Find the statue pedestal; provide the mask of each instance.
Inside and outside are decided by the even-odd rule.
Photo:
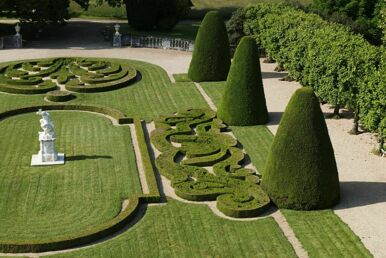
[[[35,155],[32,156],[31,165],[32,166],[38,166],[55,165],[60,165],[65,163],[65,155],[62,153],[57,153],[57,157],[56,161],[42,161],[43,159],[42,155],[39,154]]]
[[[65,162],[65,155],[62,153],[57,153],[54,142],[56,139],[51,136],[53,135],[47,135],[47,134],[43,132],[39,132],[40,150],[38,154],[32,156],[31,165],[32,166],[56,165],[57,165],[66,163]]]

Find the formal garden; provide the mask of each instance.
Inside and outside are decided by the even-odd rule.
[[[359,179],[356,174],[346,174],[345,162],[355,159],[348,153],[341,154],[331,121],[349,120],[350,129],[342,132],[356,141],[365,133],[374,148],[365,150],[367,159],[381,165],[377,175],[380,192],[386,194],[384,181],[386,144],[386,52],[383,45],[373,44],[373,33],[366,38],[349,30],[347,26],[329,21],[324,17],[301,8],[297,4],[249,2],[230,3],[228,7],[218,6],[210,1],[187,1],[196,6],[193,14],[204,19],[192,22],[198,28],[181,30],[195,40],[193,53],[159,49],[110,48],[105,51],[111,55],[91,55],[98,51],[85,49],[72,54],[70,49],[46,57],[42,48],[40,58],[26,59],[17,57],[24,49],[0,50],[0,57],[11,54],[13,58],[0,62],[0,211],[0,257],[287,257],[382,257],[385,253],[380,247],[385,239],[371,228],[382,228],[383,221],[369,221],[369,234],[340,214],[341,209],[363,217],[363,211],[354,208],[385,204],[385,196],[373,196],[371,200],[356,206],[350,200],[359,196],[346,184]],[[141,33],[154,35],[176,25],[178,21],[164,18],[177,10],[172,7],[146,24],[142,21],[140,2],[127,1],[130,30],[152,29]],[[79,9],[95,2],[75,1],[67,4],[70,11],[91,16],[105,8],[116,14],[121,6],[120,1],[112,1],[87,10]],[[188,60],[188,69],[173,74],[156,59],[164,51]],[[283,111],[273,110],[271,101],[282,101],[280,90],[292,92],[283,104]],[[142,56],[149,52],[149,62],[135,57],[129,59],[122,53],[134,50]],[[236,7],[242,7],[234,13],[226,25],[224,18]],[[280,78],[281,88],[272,87]],[[383,215],[376,210],[375,217],[382,219]],[[372,194],[372,187],[365,190],[353,187]],[[272,65],[276,70],[267,72]]]

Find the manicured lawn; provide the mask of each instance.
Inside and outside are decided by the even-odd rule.
[[[372,257],[369,251],[363,245],[360,240],[342,220],[330,210],[302,212],[287,210],[281,210],[294,231],[297,237],[307,251],[310,257]]]
[[[206,205],[189,205],[169,199],[167,205],[153,206],[148,207],[145,216],[133,227],[121,235],[111,240],[83,250],[52,256],[56,258],[63,257],[88,257],[92,258],[105,257],[174,257],[178,258],[185,257],[281,257],[285,258],[296,257],[290,245],[274,220],[270,218],[247,222],[238,222],[225,220],[214,215]]]
[[[219,106],[221,102],[222,94],[225,89],[225,82],[202,82],[204,83],[200,83],[200,84],[203,88],[205,91],[213,101],[216,106]]]
[[[97,115],[77,112],[52,112],[58,138],[57,145],[58,152],[64,152],[66,156],[66,164],[62,165],[43,167],[30,167],[31,155],[39,152],[38,132],[41,131],[39,123],[39,116],[34,113],[16,116],[0,121],[0,189],[0,240],[23,240],[48,239],[60,236],[71,236],[81,231],[112,219],[120,212],[123,200],[129,197],[142,192],[137,171],[134,152],[131,144],[130,131],[129,127],[114,127],[108,119]]]
[[[77,98],[67,103],[91,104],[114,108],[121,111],[130,117],[138,117],[150,120],[162,114],[169,114],[182,109],[207,107],[207,104],[196,88],[193,83],[172,83],[164,70],[157,66],[147,63],[136,61],[127,61],[119,60],[133,66],[141,73],[142,79],[138,82],[124,88],[112,91],[99,93],[79,93],[75,94]],[[0,92],[0,112],[11,109],[28,105],[46,104],[48,103],[43,101],[45,95],[32,95],[34,96],[4,94]]]

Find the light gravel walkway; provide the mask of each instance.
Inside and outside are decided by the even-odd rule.
[[[370,153],[375,144],[374,136],[367,133],[355,136],[346,133],[351,129],[352,119],[343,119],[337,120],[327,119],[328,128],[335,152],[341,181],[342,201],[334,210],[340,216],[361,239],[367,248],[377,257],[386,257],[386,159],[378,157]],[[51,48],[7,50],[0,50],[0,58],[1,62],[25,59],[67,56],[99,57],[133,59],[152,63],[160,66],[166,70],[169,75],[176,73],[186,73],[191,57],[190,53],[152,49],[134,49],[128,48],[112,49],[104,45],[98,48],[84,47],[73,48],[53,45]],[[267,64],[261,63],[264,81],[264,85],[268,108],[270,112],[271,121],[268,127],[275,134],[280,118],[292,94],[300,85],[296,82],[283,82],[279,80],[284,74],[274,72],[275,64]],[[329,113],[333,110],[324,105],[323,110]]]

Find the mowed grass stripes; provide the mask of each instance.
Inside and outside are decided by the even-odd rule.
[[[179,258],[190,257],[194,258],[201,257],[280,257],[287,258],[296,257],[291,246],[274,220],[270,218],[245,222],[230,221],[218,217],[205,205],[191,205],[169,199],[167,205],[155,206],[149,206],[144,217],[135,226],[119,236],[111,240],[89,248],[69,253],[52,256],[56,258],[63,257],[101,258],[110,257],[118,258],[135,257],[174,257]]]
[[[298,238],[307,251],[310,257],[373,257],[369,251],[365,247],[360,240],[342,220],[331,210],[300,212],[302,211],[281,210]]]
[[[30,167],[31,155],[39,152],[38,131],[41,131],[39,124],[40,117],[35,114],[28,114],[16,116],[0,121],[0,197],[0,240],[15,241],[51,239],[57,237],[72,236],[83,230],[92,228],[115,217],[120,212],[123,200],[135,194],[140,194],[141,190],[130,133],[129,127],[114,127],[108,119],[94,114],[75,112],[51,112],[58,136],[57,150],[66,154],[66,165],[42,167]]]
[[[76,99],[65,103],[72,104],[95,105],[108,107],[116,109],[124,113],[129,117],[139,117],[148,121],[161,115],[166,115],[174,112],[178,110],[184,110],[190,108],[208,108],[207,104],[196,88],[193,83],[172,83],[166,72],[161,67],[144,62],[119,59],[94,59],[104,61],[112,61],[132,66],[140,72],[142,80],[123,88],[111,91],[98,93],[74,93]],[[11,95],[0,92],[0,112],[29,105],[48,104],[43,100],[46,95]]]

